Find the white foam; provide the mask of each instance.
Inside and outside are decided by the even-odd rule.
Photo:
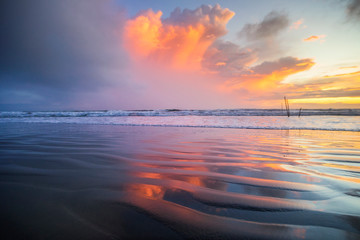
[[[46,116],[44,117],[10,117],[0,118],[0,123],[13,122],[40,123],[48,123],[87,124],[119,125],[136,126],[156,126],[179,127],[195,127],[218,128],[259,129],[290,129],[348,131],[360,131],[360,116],[304,116],[300,117],[272,116],[192,116],[194,115],[186,116],[106,116],[89,116],[85,117],[71,116],[66,116],[62,115],[53,117]]]
[[[285,116],[286,112],[279,109],[227,109],[205,110],[189,110],[167,109],[162,109],[158,110],[115,110],[93,111],[33,111],[35,112],[27,111],[0,112],[0,118],[46,117],[109,117],[132,116]],[[360,109],[305,109],[301,111],[301,116],[360,116]],[[291,110],[291,116],[298,116],[299,112],[298,110]]]

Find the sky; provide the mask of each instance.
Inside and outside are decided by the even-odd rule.
[[[35,0],[31,1],[11,0],[1,0],[0,8],[0,110],[50,110],[161,109],[280,108],[285,95],[289,100],[290,106],[295,108],[360,108],[360,0],[306,0],[302,1],[270,0],[167,1],[153,0],[77,0]]]

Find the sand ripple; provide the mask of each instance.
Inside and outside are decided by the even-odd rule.
[[[106,126],[84,126],[62,125],[55,128],[51,125],[34,125],[22,132],[18,131],[20,124],[10,124],[1,135],[0,161],[0,188],[4,196],[2,207],[5,212],[1,220],[12,218],[12,227],[5,234],[17,237],[13,231],[21,229],[28,238],[51,236],[62,227],[63,238],[100,239],[303,239],[360,239],[360,133],[354,132],[209,129]],[[40,220],[31,223],[29,215],[37,216]],[[46,223],[50,211],[55,220]],[[32,231],[22,228],[26,224],[31,227]],[[20,206],[25,206],[27,210],[19,210]]]

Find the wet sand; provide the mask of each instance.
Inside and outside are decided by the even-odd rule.
[[[360,239],[360,132],[293,130],[269,130],[155,127],[65,124],[1,123],[0,128],[0,218],[2,229],[2,239]]]

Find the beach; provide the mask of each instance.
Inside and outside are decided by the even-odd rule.
[[[327,131],[300,129],[296,130],[266,129],[241,129],[223,128],[103,125],[63,123],[25,123],[8,121],[0,123],[0,178],[2,239],[360,239],[360,131]]]
[[[212,1],[96,0],[26,1],[0,0],[0,7],[0,240],[264,240],[360,240],[360,0],[309,1],[236,1],[222,0]]]

